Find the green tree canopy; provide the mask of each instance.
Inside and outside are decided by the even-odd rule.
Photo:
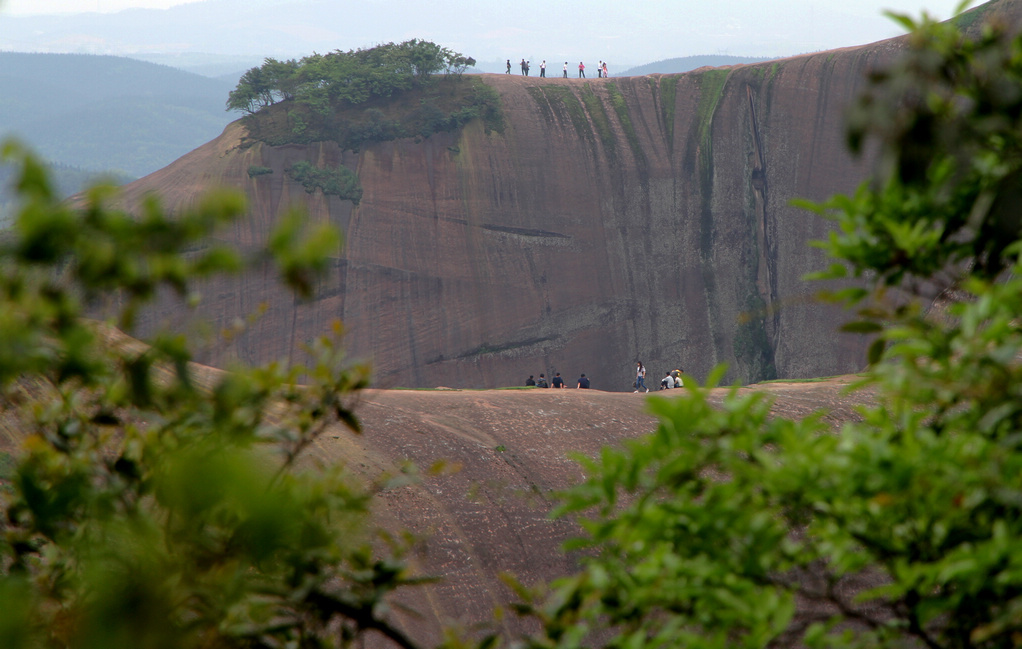
[[[358,105],[373,99],[390,97],[397,92],[426,83],[436,74],[461,75],[466,68],[475,64],[475,60],[429,41],[413,39],[398,44],[388,43],[370,48],[311,55],[301,59],[282,62],[268,57],[261,67],[251,69],[242,76],[236,88],[229,95],[226,108],[251,114],[282,100],[297,100],[323,113],[341,105]]]

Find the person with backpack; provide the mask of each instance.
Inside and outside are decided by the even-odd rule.
[[[549,388],[549,385],[543,373],[541,373],[537,381],[536,386],[539,388]]]
[[[590,378],[589,380],[583,372],[578,381],[577,389],[590,389]]]

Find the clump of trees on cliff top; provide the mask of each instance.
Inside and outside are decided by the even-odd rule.
[[[426,84],[438,74],[461,75],[466,68],[475,64],[475,60],[429,41],[414,39],[397,44],[389,43],[370,48],[311,55],[298,60],[281,61],[268,57],[262,66],[250,69],[241,78],[235,90],[230,91],[226,108],[251,114],[281,101],[293,100],[319,111],[328,111],[343,105],[360,105],[374,99],[391,97],[396,93]]]
[[[227,109],[245,112],[244,122],[250,139],[276,145],[334,141],[344,149],[357,150],[364,144],[409,137],[428,137],[435,133],[454,130],[477,118],[483,119],[486,129],[501,131],[503,126],[497,93],[477,78],[468,83],[438,83],[440,79],[461,81],[464,70],[475,63],[474,59],[427,41],[415,39],[398,44],[389,43],[372,48],[312,55],[299,60],[282,61],[267,59],[263,65],[246,72],[229,96]]]

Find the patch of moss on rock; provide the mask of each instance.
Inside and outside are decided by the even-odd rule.
[[[610,157],[614,157],[616,153],[616,145],[610,125],[610,121],[602,101],[596,96],[590,83],[585,83],[580,94],[583,105],[584,104],[594,128]]]
[[[624,96],[615,83],[609,82],[604,86],[607,90],[609,99],[631,149],[634,157],[639,166],[644,169],[647,165],[647,160],[645,152],[641,147],[637,133],[632,122],[627,103]]]
[[[539,91],[546,102],[551,118],[555,115],[563,122],[570,122],[580,138],[591,143],[595,141],[593,133],[582,104],[570,88],[562,86],[546,86]],[[537,99],[542,111],[543,103]],[[535,99],[538,95],[533,95]]]
[[[673,131],[674,127],[676,98],[677,87],[680,77],[678,76],[670,76],[668,77],[661,77],[659,83],[660,103],[664,121],[665,129],[667,134],[669,151],[673,152]]]

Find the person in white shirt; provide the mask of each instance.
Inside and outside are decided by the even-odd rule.
[[[661,390],[674,388],[675,383],[674,379],[671,375],[671,372],[667,372],[665,376],[661,381]]]

